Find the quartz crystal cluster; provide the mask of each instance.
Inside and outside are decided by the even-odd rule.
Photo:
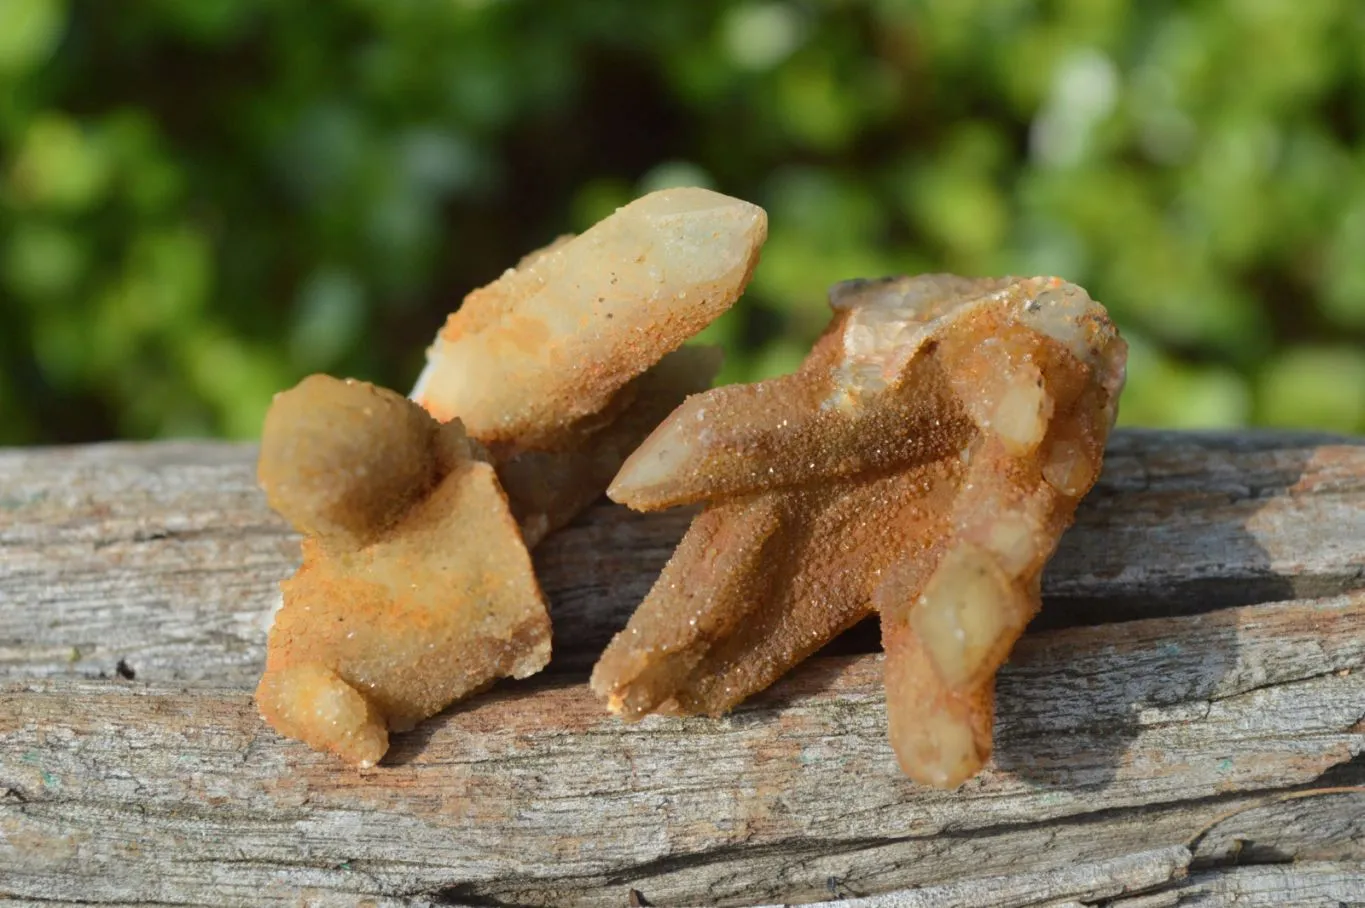
[[[284,603],[270,632],[266,669],[256,695],[262,714],[278,731],[363,766],[375,763],[388,748],[388,730],[403,731],[452,702],[504,676],[524,677],[541,670],[550,656],[550,621],[527,552],[490,464],[456,420],[443,425],[401,395],[363,383],[315,375],[275,398],[265,423],[258,473],[271,505],[305,535],[302,568],[283,584]]]
[[[876,612],[883,628],[890,737],[904,771],[918,782],[951,788],[976,773],[990,755],[995,673],[1038,608],[1041,571],[1097,474],[1124,378],[1125,346],[1105,312],[1079,288],[1054,278],[974,280],[944,275],[847,282],[830,291],[834,319],[797,373],[771,381],[707,390],[719,364],[716,351],[681,345],[740,297],[767,233],[761,208],[701,189],[679,189],[646,195],[577,237],[563,237],[471,295],[440,331],[411,399],[364,383],[314,376],[276,397],[265,422],[258,474],[272,506],[304,534],[302,567],[285,584],[257,697],[262,714],[277,730],[364,767],[384,756],[389,736],[503,677],[532,675],[550,659],[550,621],[527,550],[603,493],[642,511],[693,503],[704,505],[647,598],[595,667],[591,685],[623,717],[723,712],[765,687],[849,626]]]
[[[263,717],[279,731],[359,765],[373,765],[387,750],[389,730],[400,731],[503,676],[526,677],[549,661],[551,625],[527,549],[601,495],[629,453],[688,395],[709,386],[718,366],[717,351],[681,345],[736,301],[751,275],[766,234],[766,214],[754,205],[698,188],[656,192],[624,207],[580,236],[560,239],[468,297],[438,335],[412,400],[364,383],[314,376],[274,399],[264,426],[258,476],[272,506],[304,534],[302,567],[282,585],[284,599],[269,636],[266,669],[256,695]]]
[[[644,511],[697,502],[705,504],[647,598],[596,664],[591,683],[613,711],[631,720],[651,713],[718,714],[761,690],[833,637],[875,611],[881,616],[891,743],[906,774],[920,783],[953,788],[980,770],[991,751],[995,674],[1040,603],[1040,576],[1078,502],[1096,480],[1124,377],[1126,349],[1104,309],[1079,288],[1054,278],[974,280],[944,275],[840,283],[830,292],[834,320],[797,373],[758,384],[723,387],[690,397],[629,458],[608,490],[613,499]]]

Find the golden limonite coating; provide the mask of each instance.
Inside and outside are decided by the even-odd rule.
[[[388,748],[388,731],[404,731],[453,702],[505,676],[525,677],[540,670],[550,657],[550,621],[529,556],[493,470],[457,420],[441,424],[407,398],[369,384],[318,375],[276,396],[266,417],[258,472],[270,504],[305,535],[302,567],[282,585],[285,598],[269,635],[266,669],[256,694],[261,713],[276,730],[363,767],[375,764]]]
[[[688,398],[627,461],[608,492],[616,500],[643,511],[698,501],[706,503],[646,599],[597,664],[591,683],[613,711],[632,719],[652,712],[717,714],[762,689],[845,629],[876,610],[882,618],[890,738],[904,772],[920,783],[953,788],[979,771],[991,752],[995,673],[1039,606],[1040,573],[1097,475],[1124,378],[1126,347],[1103,308],[1080,288],[1053,278],[975,280],[945,275],[841,283],[830,291],[834,320],[796,374],[753,385],[722,387]]]
[[[278,730],[362,765],[373,764],[387,749],[387,731],[403,729],[502,676],[524,677],[542,668],[549,656],[549,623],[526,550],[600,496],[629,453],[688,395],[708,388],[719,366],[718,351],[681,345],[736,301],[751,275],[767,230],[763,209],[702,189],[657,192],[626,206],[579,237],[566,237],[529,255],[490,286],[472,292],[440,333],[411,401],[372,386],[315,376],[276,398],[266,420],[259,473],[272,505],[306,535],[300,572],[283,584],[284,602],[271,631],[266,672],[257,695],[262,713]]]
[[[493,283],[473,292],[449,319],[428,352],[428,363],[411,396],[440,420],[459,417],[471,436],[488,447],[529,546],[564,523],[602,493],[624,459],[655,426],[688,395],[708,388],[719,366],[718,351],[679,347],[737,301],[751,276],[767,233],[766,214],[755,205],[704,189],[684,188],[654,192],[626,205],[579,236],[565,237],[527,256]]]

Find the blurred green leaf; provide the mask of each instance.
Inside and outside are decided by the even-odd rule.
[[[17,296],[36,303],[71,293],[83,277],[88,261],[88,252],[80,234],[48,222],[33,220],[17,224],[9,237],[4,251],[3,270],[6,282]]]
[[[1121,425],[1145,426],[1234,428],[1246,425],[1251,416],[1252,397],[1246,381],[1228,369],[1182,364],[1163,354],[1140,335],[1129,332],[1128,382],[1120,402],[1119,421]]]
[[[526,0],[350,0],[326,5],[258,0],[150,0],[142,4],[0,0],[0,441],[67,441],[118,435],[253,434],[272,392],[317,369],[409,387],[433,333],[463,296],[559,233],[582,230],[639,194],[664,186],[705,185],[761,203],[769,211],[770,237],[746,297],[701,337],[726,346],[725,382],[789,372],[828,322],[827,285],[851,277],[927,271],[1055,274],[1082,284],[1108,306],[1134,344],[1121,419],[1146,425],[1308,424],[1361,431],[1359,355],[1365,348],[1365,17],[1354,0],[1294,4],[1275,0],[1052,0],[657,0],[536,4]]]
[[[55,48],[61,36],[66,16],[66,3],[62,0],[5,0],[0,6],[0,73],[18,73],[32,68],[46,61]]]
[[[1277,354],[1263,368],[1258,378],[1259,415],[1262,422],[1268,425],[1336,430],[1350,432],[1365,431],[1365,348],[1294,347]]]
[[[9,172],[9,188],[12,196],[20,206],[65,211],[78,211],[86,209],[100,200],[108,185],[112,172],[112,160],[102,142],[79,122],[59,113],[49,112],[34,119],[25,131],[19,152]]]
[[[302,371],[325,371],[341,361],[347,351],[360,341],[365,322],[366,296],[364,288],[354,275],[339,268],[323,268],[313,274],[301,289],[290,338],[291,361]]]
[[[769,1],[767,2],[747,2],[734,5],[724,13],[721,22],[722,41],[730,58],[739,68],[759,71],[771,69],[791,55],[805,37],[805,24],[801,13],[795,3]]]
[[[691,162],[671,160],[663,162],[650,169],[640,180],[637,194],[642,195],[658,190],[679,187],[692,187],[713,188],[713,182],[709,174],[701,167]]]

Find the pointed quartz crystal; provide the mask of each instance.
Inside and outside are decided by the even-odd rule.
[[[629,452],[688,395],[707,389],[720,365],[718,351],[679,347],[737,301],[751,276],[766,235],[766,214],[757,206],[704,189],[682,188],[655,192],[625,206],[579,236],[563,237],[528,256],[493,283],[472,293],[447,322],[428,352],[428,363],[411,396],[439,419],[461,418],[471,436],[487,446],[529,546],[566,522],[603,492]]]
[[[766,214],[758,206],[704,189],[682,188],[655,192],[630,203],[577,237],[559,240],[491,284],[471,294],[448,321],[429,354],[429,367],[413,396],[440,420],[459,416],[472,436],[487,444],[510,442],[524,448],[545,448],[580,421],[604,410],[622,387],[727,310],[741,294],[752,273],[767,232]]]

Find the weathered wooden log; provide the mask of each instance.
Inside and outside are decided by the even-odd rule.
[[[140,679],[253,685],[264,659],[264,636],[278,584],[297,564],[297,537],[266,507],[254,481],[254,447],[179,443],[0,452],[0,677],[113,677],[120,661]],[[1120,432],[1113,441],[1101,481],[1085,502],[1045,578],[1046,607],[1035,628],[1197,612],[1230,605],[1325,596],[1365,586],[1365,445],[1324,443],[1324,437],[1275,434],[1235,436]],[[691,519],[686,509],[640,516],[605,502],[539,547],[535,561],[554,608],[556,668],[585,669],[642,598]]]
[[[866,634],[804,665],[772,690],[722,720],[652,718],[633,726],[610,718],[584,687],[585,668],[642,596],[686,525],[687,514],[633,515],[605,503],[541,546],[535,561],[555,611],[556,671],[468,701],[400,737],[380,767],[358,772],[273,734],[251,705],[276,583],[293,569],[297,542],[255,489],[251,447],[213,444],[124,445],[0,452],[0,877],[0,896],[59,902],[237,904],[625,904],[634,892],[652,904],[755,904],[860,898],[865,906],[1066,904],[1259,904],[1365,902],[1365,443],[1285,434],[1226,436],[1127,432],[1114,438],[1105,473],[1047,574],[1044,613],[1001,675],[996,757],[987,771],[955,793],[920,790],[900,776],[886,740],[879,657]]]

